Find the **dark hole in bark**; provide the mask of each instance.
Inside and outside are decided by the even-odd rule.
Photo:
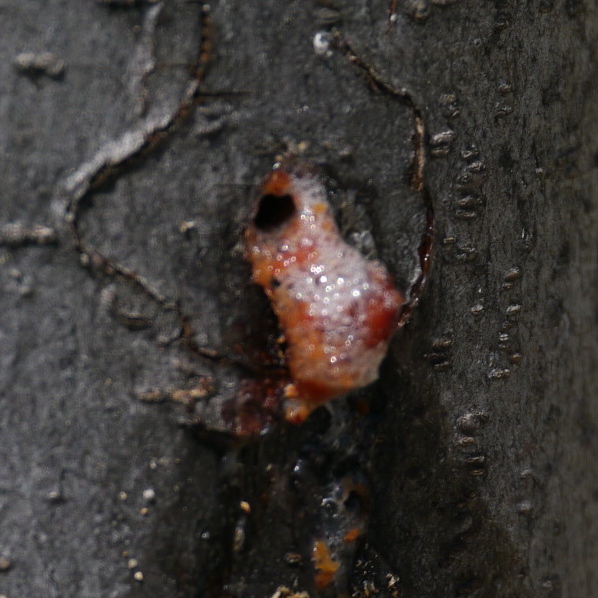
[[[284,224],[294,216],[296,209],[292,195],[287,194],[280,196],[269,194],[261,196],[257,213],[254,219],[254,225],[260,230],[266,232],[270,232]]]

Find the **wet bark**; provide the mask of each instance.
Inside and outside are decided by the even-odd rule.
[[[331,528],[346,533],[354,513],[347,504],[327,522],[318,509],[349,474],[367,480],[360,507],[370,514],[364,534],[347,553],[341,576],[319,595],[394,596],[590,596],[598,593],[598,470],[597,263],[598,15],[592,3],[580,1],[424,1],[214,2],[210,6],[174,1],[71,3],[8,0],[0,3],[0,145],[2,149],[0,211],[0,593],[11,598],[53,596],[272,596],[282,585],[317,595],[309,542]],[[291,153],[321,166],[342,231],[350,241],[384,261],[405,289],[416,274],[428,198],[435,213],[434,261],[425,292],[409,323],[395,338],[378,383],[300,429],[282,424],[263,439],[240,443],[223,433],[222,403],[255,366],[263,334],[274,322],[260,290],[251,285],[241,242],[257,184],[276,160]],[[174,400],[150,403],[141,399],[190,399],[171,390],[199,388],[200,411]],[[375,407],[357,423],[353,419],[363,397]],[[188,425],[201,416],[209,430]],[[313,446],[323,452],[316,468]]]

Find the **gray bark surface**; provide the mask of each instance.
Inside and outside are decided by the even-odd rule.
[[[190,372],[211,378],[216,394],[208,423],[220,426],[218,399],[240,382],[237,368],[191,354],[180,337],[186,324],[198,346],[227,356],[271,318],[261,291],[252,285],[241,241],[259,182],[277,158],[292,151],[323,167],[343,232],[366,252],[383,259],[404,289],[417,271],[417,252],[425,220],[425,193],[413,189],[414,113],[421,114],[426,132],[425,188],[436,212],[435,255],[429,282],[411,320],[394,341],[378,382],[362,394],[383,407],[370,457],[371,506],[367,533],[345,575],[348,593],[356,596],[589,598],[598,595],[598,284],[597,276],[598,14],[593,3],[580,0],[292,1],[212,2],[208,21],[200,4],[180,1],[118,3],[0,0],[0,363],[0,594],[11,598],[157,596],[267,598],[283,585],[316,597],[309,554],[296,566],[287,558],[306,545],[295,537],[297,526],[309,537],[310,521],[293,521],[299,509],[268,472],[293,468],[307,434],[284,425],[262,441],[229,445],[217,430],[206,436],[180,423],[193,417],[177,402],[150,403],[139,400],[144,393],[192,386]],[[190,118],[179,107],[190,99],[191,71],[208,39],[213,48]],[[271,501],[243,527],[239,501],[267,493]],[[326,493],[311,476],[293,495],[306,503],[319,501]],[[315,52],[315,33],[326,32],[330,51]],[[320,595],[344,596],[343,580]],[[105,185],[95,178],[114,164]],[[246,542],[240,550],[231,548],[241,532]],[[68,218],[76,205],[76,235]]]

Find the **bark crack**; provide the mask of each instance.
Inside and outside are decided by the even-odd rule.
[[[100,273],[109,277],[118,277],[132,284],[146,296],[167,310],[175,311],[181,321],[181,330],[185,329],[183,319],[176,301],[165,297],[144,277],[89,245],[80,231],[81,208],[102,185],[116,180],[128,171],[132,163],[145,159],[170,139],[173,133],[187,121],[202,98],[201,90],[212,55],[213,47],[212,23],[208,4],[200,8],[201,40],[196,60],[191,69],[191,79],[176,109],[169,115],[160,119],[146,119],[138,129],[125,132],[120,138],[105,145],[88,161],[82,164],[65,182],[65,189],[68,196],[64,217],[73,238],[82,265],[88,268],[93,274]],[[138,82],[142,89],[142,112],[147,107],[144,95],[145,83],[155,64],[153,53],[153,37],[162,6],[161,2],[150,8],[145,20],[146,29],[139,59],[141,73]]]
[[[414,132],[412,137],[413,149],[413,157],[411,167],[411,188],[416,192],[421,194],[426,211],[426,225],[421,240],[419,249],[420,271],[407,292],[408,301],[404,304],[399,321],[399,327],[405,325],[410,318],[422,295],[431,269],[434,246],[434,234],[435,222],[433,201],[425,180],[426,152],[426,129],[423,111],[418,105],[412,93],[405,87],[398,87],[387,81],[375,67],[360,57],[350,40],[337,34],[339,46],[344,50],[349,60],[362,72],[373,87],[378,91],[399,99],[406,104],[412,113]]]

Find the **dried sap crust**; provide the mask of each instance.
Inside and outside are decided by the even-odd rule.
[[[390,275],[382,263],[368,260],[342,239],[326,197],[326,192],[318,176],[305,167],[278,166],[268,175],[263,184],[253,219],[246,232],[247,253],[253,267],[253,279],[267,291],[287,341],[287,363],[300,400],[317,404],[369,384],[377,379],[379,366],[387,351],[389,342],[397,326],[399,310],[404,301],[402,294],[395,289]]]

